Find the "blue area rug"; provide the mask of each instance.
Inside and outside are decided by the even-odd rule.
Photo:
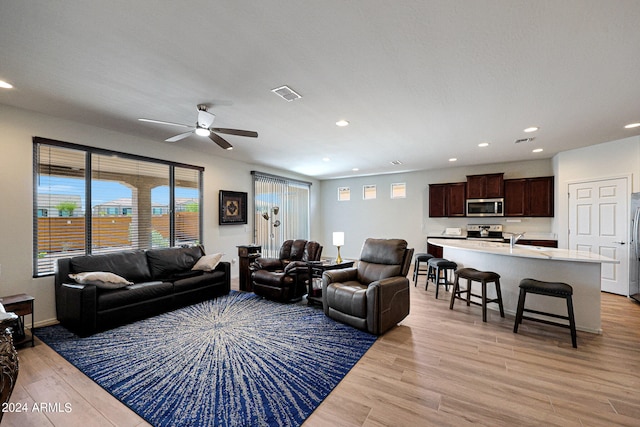
[[[81,339],[59,325],[36,329],[35,335],[101,386],[154,426],[296,426],[301,424],[326,397],[375,341],[376,337],[328,319],[322,311],[300,304],[284,304],[263,300],[253,294],[232,291],[229,295],[187,307]]]

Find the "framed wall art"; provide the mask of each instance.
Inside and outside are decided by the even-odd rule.
[[[247,224],[247,192],[239,192],[220,190],[219,195],[219,225],[236,224]]]

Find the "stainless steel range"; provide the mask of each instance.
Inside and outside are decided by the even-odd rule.
[[[468,224],[467,227],[467,239],[471,239],[480,240],[502,242],[504,241],[503,234],[503,226],[500,224],[487,225],[479,224]]]

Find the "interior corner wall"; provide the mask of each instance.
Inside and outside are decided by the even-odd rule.
[[[488,224],[503,224],[505,231],[526,231],[540,233],[551,233],[552,218],[523,218],[517,223],[507,223],[507,218],[432,218],[428,216],[429,209],[428,184],[442,183],[465,182],[467,175],[503,172],[506,179],[554,175],[551,159],[500,163],[401,173],[326,180],[321,181],[321,194],[322,240],[329,243],[323,251],[323,256],[335,258],[337,251],[331,244],[333,231],[345,231],[345,243],[341,250],[341,257],[346,258],[358,259],[364,240],[369,237],[382,238],[403,238],[418,252],[427,252],[426,236],[440,235],[446,227],[460,227],[464,230],[467,224],[479,223]],[[391,183],[406,183],[406,199],[390,199]],[[363,185],[376,185],[377,198],[373,200],[363,200]],[[337,201],[338,187],[350,187],[350,201]]]
[[[253,183],[250,171],[255,170],[312,182],[311,201],[311,237],[319,241],[320,220],[317,207],[319,202],[319,181],[288,172],[218,157],[214,146],[210,153],[190,148],[185,144],[169,144],[116,132],[11,107],[0,105],[0,194],[2,200],[0,214],[0,296],[25,293],[35,296],[35,318],[36,326],[56,319],[55,306],[54,281],[52,276],[32,278],[32,264],[33,166],[33,152],[32,137],[37,136],[132,154],[179,162],[204,167],[203,242],[207,253],[221,252],[225,254],[222,260],[232,262],[232,277],[238,277],[237,245],[253,243]],[[248,225],[218,225],[218,198],[219,190],[248,192]]]
[[[631,176],[629,192],[640,192],[640,135],[615,141],[607,142],[583,148],[562,152],[553,157],[553,167],[557,185],[555,204],[556,210],[553,227],[557,234],[559,247],[564,248],[568,246],[569,209],[568,190],[569,184],[573,182],[605,179],[626,176]]]

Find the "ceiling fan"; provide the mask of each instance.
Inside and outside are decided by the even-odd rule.
[[[228,150],[234,149],[232,145],[218,134],[219,133],[239,136],[252,137],[258,137],[258,132],[224,128],[216,128],[212,127],[216,115],[209,112],[206,104],[200,104],[197,106],[198,112],[197,121],[195,127],[183,124],[163,121],[143,118],[138,118],[139,121],[162,124],[187,128],[192,128],[188,131],[177,135],[164,140],[168,142],[175,142],[185,138],[195,133],[200,136],[208,136],[214,142],[222,148]]]

